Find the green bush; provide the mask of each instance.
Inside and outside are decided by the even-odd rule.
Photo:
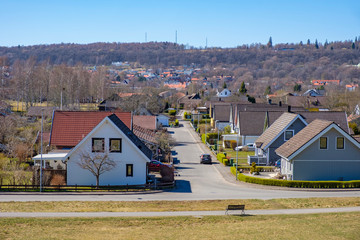
[[[188,120],[191,119],[191,113],[185,112],[184,113],[183,118]]]
[[[179,126],[179,120],[177,118],[175,121],[175,126]]]
[[[223,160],[223,164],[226,166],[230,165],[229,164],[229,159],[225,158]]]
[[[360,180],[348,181],[309,181],[289,180],[267,179],[263,178],[259,178],[251,176],[247,176],[243,174],[238,172],[238,180],[245,182],[265,185],[280,186],[286,187],[301,188],[359,188],[360,186]],[[236,175],[236,168],[231,166],[230,170],[232,174]]]
[[[175,116],[176,114],[176,110],[169,110],[169,115],[171,116]]]

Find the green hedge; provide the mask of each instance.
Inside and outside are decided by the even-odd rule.
[[[175,116],[176,114],[176,110],[169,110],[169,112],[168,112],[170,116]]]
[[[201,124],[205,124],[205,122],[208,124],[210,124],[211,120],[209,119],[203,119],[198,122]],[[198,120],[193,120],[193,124],[197,124]]]
[[[309,181],[289,180],[267,179],[248,176],[238,172],[238,180],[245,182],[265,185],[280,186],[286,187],[301,188],[359,188],[360,186],[360,180],[350,181]],[[236,175],[236,168],[231,166],[231,170],[230,168],[232,174]]]

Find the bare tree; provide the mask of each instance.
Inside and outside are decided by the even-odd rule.
[[[100,175],[101,175],[106,172],[110,171],[116,166],[116,162],[110,159],[108,155],[109,154],[99,153],[90,153],[85,152],[81,153],[80,161],[76,163],[80,166],[80,167],[91,172],[96,178],[96,186],[99,187],[99,181]]]

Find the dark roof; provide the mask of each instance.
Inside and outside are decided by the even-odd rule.
[[[73,147],[77,145],[86,135],[106,117],[114,113],[113,112],[99,111],[55,111],[53,116],[51,133],[50,140],[50,145],[66,147]],[[128,128],[131,128],[131,112],[115,112],[116,115],[125,123]]]
[[[215,105],[213,109],[213,119],[222,122],[229,122],[230,113],[230,109],[231,105],[229,104],[225,104],[227,105]]]
[[[308,142],[315,137],[334,122],[324,120],[316,119],[294,136],[275,150],[277,154],[283,157],[287,158],[289,157]]]
[[[257,111],[240,111],[239,114],[240,130],[240,134],[246,136],[259,136],[263,133],[264,129],[265,126],[269,126],[279,117],[283,114],[283,112],[274,111],[276,112]]]
[[[141,151],[150,159],[151,159],[152,155],[152,151],[133,133],[115,114],[113,114],[107,117],[126,135],[139,149]]]
[[[345,132],[350,133],[348,125],[346,112],[334,111],[320,111],[316,112],[299,112],[300,115],[305,119],[307,123],[310,123],[316,119],[319,119],[331,121],[335,123],[345,131]]]
[[[267,127],[266,131],[261,134],[259,138],[255,141],[257,146],[257,148],[259,143],[259,147],[264,148],[276,137],[298,116],[297,114],[289,113],[285,112],[268,128]]]
[[[295,107],[317,108],[325,108],[326,104],[327,106],[328,98],[325,96],[287,96],[287,104],[288,104]]]

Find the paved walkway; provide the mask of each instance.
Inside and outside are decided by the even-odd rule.
[[[20,217],[31,218],[64,217],[161,217],[184,216],[193,216],[197,217],[204,216],[218,216],[225,215],[225,211],[175,211],[171,212],[0,212],[0,218],[13,218]],[[327,213],[350,212],[360,212],[360,207],[347,207],[345,208],[328,208],[306,209],[287,209],[265,210],[245,210],[245,216],[258,215],[269,215],[292,214],[306,214]],[[233,211],[232,214],[240,214],[240,211]]]

